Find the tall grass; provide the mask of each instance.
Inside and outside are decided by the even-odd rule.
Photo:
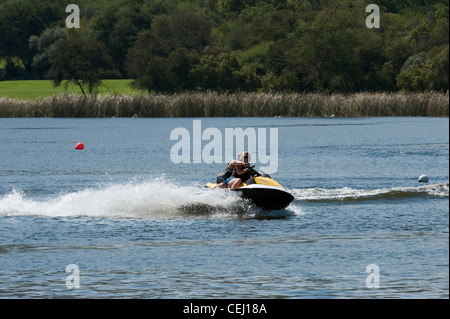
[[[205,93],[182,93],[170,95],[159,95],[141,94],[119,95],[87,96],[76,94],[58,94],[50,97],[27,100],[13,99],[4,97],[0,99],[0,117],[130,117],[134,116],[145,117],[240,117],[245,116],[268,117],[278,116],[297,117],[331,117],[396,116],[426,116],[449,117],[449,93],[360,93],[347,95],[343,94],[326,95],[311,93],[300,94],[294,93],[241,93],[231,94],[211,92]]]

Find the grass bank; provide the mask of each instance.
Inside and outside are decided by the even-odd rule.
[[[130,117],[134,116],[145,117],[243,117],[247,116],[264,117],[282,116],[293,117],[330,117],[395,116],[425,116],[448,117],[449,113],[449,93],[361,93],[345,95],[341,94],[326,95],[311,93],[300,94],[294,93],[242,93],[230,94],[210,92],[208,93],[184,93],[167,95],[133,94],[112,94],[92,96],[85,96],[78,94],[59,94],[48,97],[29,100],[16,99],[5,97],[0,98],[0,117]]]
[[[32,99],[50,97],[56,94],[81,94],[80,87],[70,82],[66,89],[63,85],[56,87],[54,86],[52,81],[48,80],[15,80],[13,81],[0,81],[0,97],[7,97],[17,99]],[[97,93],[101,95],[110,94],[124,94],[143,93],[140,90],[132,88],[131,85],[132,80],[115,79],[113,80],[103,80],[103,85],[99,87]]]

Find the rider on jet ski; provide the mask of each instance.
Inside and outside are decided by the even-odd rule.
[[[238,160],[242,161],[245,163],[242,165],[236,165],[234,171],[233,169],[232,175],[227,181],[228,187],[232,189],[235,189],[239,187],[241,183],[246,181],[247,180],[252,177],[251,172],[255,165],[250,165],[248,161],[249,161],[249,157],[250,157],[248,152],[242,152],[238,154]]]
[[[234,189],[238,187],[244,181],[252,177],[251,172],[255,165],[250,165],[248,162],[250,156],[248,152],[242,152],[238,154],[238,160],[234,160],[228,163],[226,170],[225,170],[219,174],[216,180],[217,187],[223,188],[228,187]]]
[[[284,209],[289,206],[291,202],[295,199],[293,195],[288,192],[284,187],[265,173],[261,174],[254,169],[254,165],[249,164],[249,156],[248,152],[243,152],[238,155],[238,159],[228,163],[226,170],[220,173],[215,183],[207,182],[205,186],[213,189],[217,187],[223,188],[227,187],[235,192],[240,196],[260,208],[267,210],[279,210]]]

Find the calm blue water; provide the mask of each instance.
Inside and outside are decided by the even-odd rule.
[[[179,119],[0,119],[0,298],[431,298],[449,298],[449,118],[358,118],[354,119],[256,118],[201,118],[202,129],[217,128],[224,136],[225,128],[267,128],[267,154],[269,154],[269,128],[278,128],[278,170],[271,175],[296,197],[288,210],[267,212],[255,209],[228,192],[204,189],[204,183],[212,180],[224,168],[224,163],[173,163],[170,153],[177,141],[169,138],[174,128],[186,128],[193,135],[193,118]],[[373,287],[376,281],[366,266],[375,264],[378,268],[378,286]],[[416,179],[424,173],[430,177],[429,183],[420,185]],[[78,267],[80,275],[65,269],[71,263]],[[75,150],[75,144],[81,140],[85,145],[84,151]]]

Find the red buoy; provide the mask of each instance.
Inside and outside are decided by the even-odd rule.
[[[84,148],[84,144],[80,142],[76,144],[76,149],[79,150],[83,150]]]

